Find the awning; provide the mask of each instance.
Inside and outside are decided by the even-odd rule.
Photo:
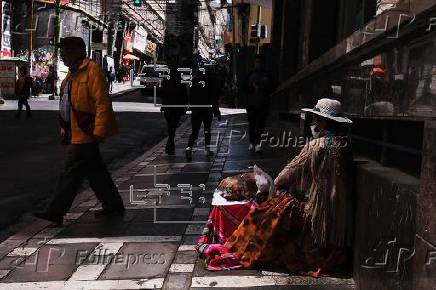
[[[20,62],[27,63],[28,61],[28,60],[17,57],[0,57],[0,61],[13,62]]]
[[[123,60],[139,60],[141,59],[131,54],[127,54],[123,56]]]
[[[379,67],[374,67],[372,71],[373,74],[384,74],[385,72],[385,70],[383,68]]]

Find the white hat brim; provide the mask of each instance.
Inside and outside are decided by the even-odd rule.
[[[345,117],[334,117],[324,113],[307,108],[303,108],[302,111],[313,113],[322,117],[323,117],[342,123],[353,123],[351,120]]]

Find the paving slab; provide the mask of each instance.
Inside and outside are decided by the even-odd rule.
[[[111,226],[120,227],[126,223],[131,222],[134,218],[134,213],[130,211],[126,211],[123,215],[112,217],[96,217],[94,213],[94,211],[89,211],[80,216],[82,217],[80,217],[77,221],[81,224],[96,224],[102,227],[105,227],[111,225]]]
[[[25,260],[25,257],[6,256],[0,260],[0,270],[11,270],[21,263]]]
[[[179,253],[178,251],[174,260],[174,263],[179,264],[194,264],[196,260],[198,255],[196,251],[180,251]]]
[[[7,239],[0,244],[0,259],[2,258],[12,251],[16,248],[23,244],[27,240],[21,239],[23,240],[15,239]]]
[[[199,258],[196,262],[196,264],[193,273],[193,277],[207,277],[212,276],[210,277],[221,276],[227,276],[230,274],[233,276],[261,276],[262,271],[258,270],[243,270],[245,269],[230,271],[210,271],[206,269],[206,265],[203,259]]]
[[[38,281],[49,281],[64,280],[68,279],[78,266],[77,261],[77,255],[81,252],[91,252],[99,244],[95,243],[81,243],[79,244],[48,245],[43,246],[36,252],[29,257],[24,263],[20,264],[7,275],[1,282],[15,282]]]
[[[196,234],[198,235],[187,235],[183,236],[182,245],[197,245],[198,241],[200,237],[200,234]]]
[[[232,275],[220,276],[193,277],[191,288],[216,287],[230,288],[236,286],[247,288],[264,286],[268,287],[279,286],[295,287],[290,289],[305,289],[300,287],[303,286],[310,286],[313,288],[304,288],[307,289],[319,289],[316,287],[324,287],[324,289],[337,289],[342,286],[349,288],[355,284],[352,280],[348,280],[332,278],[319,278],[317,279],[308,277],[294,276],[285,277],[281,276],[276,277],[270,276],[235,276],[232,270]]]
[[[186,228],[186,224],[164,223],[155,223],[151,222],[149,223],[131,223],[126,226],[126,235],[131,236],[178,236],[183,234]]]
[[[190,224],[192,225],[188,225],[186,229],[185,235],[198,235],[202,233],[204,226],[205,225],[197,224]]]
[[[164,290],[182,290],[189,289],[189,288],[191,281],[190,277],[191,278],[190,274],[184,273],[172,273],[167,276],[167,277],[162,288]]]
[[[192,287],[189,289],[204,290],[208,290],[212,289],[217,290],[239,290],[243,289],[258,290],[351,290],[358,289],[353,285],[315,285],[317,286],[311,285],[292,285],[280,286],[277,285],[273,286],[262,286],[258,287],[254,286],[250,286],[249,288],[244,288],[243,286],[239,287],[224,287],[226,288],[213,286],[202,288],[204,287]]]
[[[51,223],[41,220],[36,220],[31,224],[27,226],[18,232],[8,238],[8,239],[13,240],[19,240],[26,239],[30,236],[32,236],[36,234],[48,226]]]
[[[71,225],[62,231],[57,237],[63,238],[86,237],[104,237],[121,236],[125,235],[126,230],[124,225],[120,223],[111,223],[111,220],[107,220],[105,223],[97,224],[83,224],[77,223]]]
[[[99,280],[114,279],[125,279],[148,278],[154,278],[165,277],[177,250],[178,244],[176,243],[127,243],[120,249],[119,253],[124,257],[123,263],[110,263],[107,268],[100,277]]]
[[[202,207],[198,207],[194,209],[193,216],[207,216],[205,217],[209,216],[211,209],[210,207],[200,208]]]

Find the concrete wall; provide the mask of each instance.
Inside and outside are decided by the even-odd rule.
[[[355,223],[354,262],[353,275],[359,290],[375,290],[412,289],[415,224],[417,194],[419,190],[419,180],[398,170],[381,166],[376,162],[362,160],[356,164],[355,175]]]
[[[414,278],[413,289],[420,290],[436,289],[436,197],[436,153],[434,147],[436,143],[436,120],[426,120],[424,133],[423,156],[423,160],[421,172],[420,189],[417,199],[416,231],[415,240],[414,273]]]
[[[282,82],[276,96],[289,95],[288,107],[282,106],[284,110],[295,109],[314,104],[319,97],[326,96],[337,98],[343,102],[345,111],[369,121],[381,119],[383,114],[366,112],[367,91],[375,96],[393,97],[388,101],[394,103],[394,113],[388,116],[398,130],[392,132],[392,147],[404,152],[410,159],[392,157],[398,164],[387,164],[394,167],[401,163],[402,167],[422,164],[419,177],[414,177],[393,168],[383,167],[379,164],[372,162],[356,165],[356,228],[354,250],[354,277],[360,289],[436,289],[436,168],[436,154],[434,148],[436,141],[435,103],[424,102],[423,96],[434,102],[434,92],[423,94],[413,86],[402,86],[414,78],[406,74],[425,67],[431,73],[436,65],[434,54],[434,41],[436,37],[434,30],[428,31],[429,21],[436,11],[436,0],[399,0],[396,8],[381,12],[375,17],[374,1],[364,1],[369,5],[361,7],[362,1],[334,0],[343,19],[339,19],[335,33],[333,20],[335,11],[324,9],[327,1],[313,0],[301,0],[300,19],[297,25],[298,29],[291,32],[289,16],[282,9],[290,2],[285,0],[273,12],[280,13],[282,29],[275,29],[280,35],[273,35],[274,47],[278,58],[273,62],[282,66],[276,74]],[[389,73],[393,74],[390,88],[382,93],[367,90],[368,72],[362,72],[370,65],[376,66],[377,57],[384,60],[383,67]],[[404,121],[411,116],[425,123],[423,138],[416,137],[417,133],[405,132]],[[417,78],[420,88],[431,82],[433,74],[428,73],[427,80]],[[296,70],[289,76],[283,67],[296,65]],[[386,28],[380,29],[389,15],[390,19]],[[290,42],[298,43],[297,49],[291,50]],[[328,31],[323,29],[323,23],[329,23]],[[396,146],[400,140],[407,140],[402,146]],[[355,127],[354,134],[360,135],[359,128]],[[404,14],[413,16],[413,20],[406,18]],[[333,92],[333,85],[341,90]],[[372,134],[379,128],[370,129]],[[405,106],[402,99],[407,101]]]

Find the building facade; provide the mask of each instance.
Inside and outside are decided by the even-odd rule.
[[[109,1],[105,0],[77,0],[73,1],[65,0],[60,1],[60,6],[57,11],[55,0],[28,0],[24,1],[2,1],[2,11],[6,11],[2,17],[2,28],[2,55],[6,54],[29,59],[29,51],[32,51],[31,57],[32,77],[41,78],[46,85],[45,92],[52,93],[54,87],[59,88],[59,83],[63,78],[68,70],[60,60],[56,61],[53,39],[57,37],[79,36],[83,38],[87,47],[88,56],[97,62],[105,70],[112,66],[117,71],[123,63],[131,67],[139,67],[146,62],[150,63],[158,57],[158,51],[162,48],[165,28],[165,7],[157,0],[151,0],[143,1],[143,7],[134,7],[131,3],[120,0]],[[125,58],[126,54],[133,54],[138,61],[133,64]],[[55,30],[57,15],[58,10],[60,26],[58,35]],[[56,77],[53,70],[57,72],[58,79],[57,86],[50,85]],[[131,40],[130,44],[125,47],[126,40]]]
[[[208,59],[215,59],[224,56],[224,34],[228,20],[227,8],[219,1],[212,1],[210,2],[200,2],[198,8],[198,23],[195,28],[195,46],[202,57]]]
[[[277,109],[281,110],[288,119],[298,121],[301,107],[313,107],[319,98],[328,97],[341,100],[345,114],[354,120],[352,138],[356,156],[355,192],[356,202],[356,228],[354,248],[354,276],[359,289],[431,289],[435,283],[436,262],[431,258],[436,246],[436,225],[433,218],[436,196],[436,176],[434,168],[436,156],[432,148],[435,144],[436,126],[435,60],[434,55],[436,39],[436,1],[424,0],[336,0],[332,1],[310,0],[285,0],[273,2],[273,53],[274,75],[279,85],[273,98]]]

